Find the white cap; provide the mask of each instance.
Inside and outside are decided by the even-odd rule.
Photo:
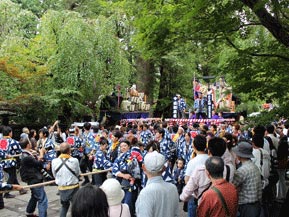
[[[145,168],[146,168],[148,172],[161,172],[164,166],[165,162],[165,157],[161,154],[156,151],[153,151],[153,152],[146,154],[145,159],[144,157],[144,162]]]

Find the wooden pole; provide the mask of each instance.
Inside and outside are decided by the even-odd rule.
[[[195,100],[196,99],[195,94],[196,89],[195,91],[196,88],[195,85],[196,80],[195,77],[195,73],[194,71],[193,85],[193,99]]]

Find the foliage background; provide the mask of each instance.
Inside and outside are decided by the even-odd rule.
[[[148,95],[149,102],[153,104],[153,115],[161,117],[171,117],[172,96],[180,92],[189,105],[193,105],[192,92],[192,80],[194,76],[199,77],[213,74],[217,78],[224,76],[229,84],[233,87],[233,91],[241,100],[238,111],[245,110],[249,113],[260,110],[261,104],[267,101],[279,106],[279,113],[288,117],[288,68],[289,56],[288,52],[289,42],[288,1],[238,0],[220,0],[216,1],[202,0],[110,0],[0,0],[0,107],[11,107],[18,115],[12,118],[18,123],[50,123],[60,115],[65,117],[66,121],[81,120],[84,115],[90,115],[97,119],[100,101],[103,96],[110,95],[117,85],[121,86],[124,95],[125,88],[136,82],[139,90]]]

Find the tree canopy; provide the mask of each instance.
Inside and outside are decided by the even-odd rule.
[[[45,122],[64,114],[70,120],[78,118],[83,114],[97,116],[99,101],[102,96],[109,95],[119,84],[123,89],[134,82],[144,92],[149,96],[149,102],[156,103],[153,107],[156,116],[171,117],[172,96],[180,92],[186,99],[189,105],[192,104],[192,80],[194,76],[200,77],[208,75],[224,76],[236,95],[244,96],[243,100],[273,101],[280,105],[286,104],[289,98],[288,87],[289,38],[289,2],[284,0],[273,1],[253,0],[223,0],[219,1],[199,0],[116,0],[112,1],[100,0],[1,0],[0,5],[0,76],[1,80],[0,93],[0,101],[12,104],[16,102],[22,122]],[[42,115],[37,115],[40,110]]]

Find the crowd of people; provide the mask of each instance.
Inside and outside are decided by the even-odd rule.
[[[184,201],[183,209],[190,216],[271,216],[276,201],[284,204],[280,212],[280,216],[285,215],[288,204],[288,195],[285,180],[288,158],[288,126],[283,123],[272,123],[265,126],[256,126],[251,130],[245,130],[237,123],[233,124],[221,123],[217,125],[207,123],[180,126],[176,125],[170,126],[165,121],[137,122],[129,122],[108,129],[101,125],[93,126],[88,122],[84,123],[83,128],[73,127],[62,133],[57,121],[52,126],[44,127],[38,131],[32,129],[24,128],[19,141],[13,139],[12,128],[8,126],[1,126],[0,143],[0,189],[8,192],[0,195],[0,209],[4,208],[4,198],[8,199],[16,197],[9,190],[19,190],[21,195],[28,192],[18,183],[16,172],[19,168],[21,180],[29,185],[39,184],[45,181],[55,180],[58,190],[61,207],[60,216],[65,217],[72,202],[71,211],[71,217],[118,216],[128,217],[132,216],[149,217],[179,216],[179,202]],[[31,197],[27,205],[26,212],[27,216],[47,216],[48,202],[44,184],[31,188]],[[3,183],[3,174],[4,170],[8,175],[7,183]],[[38,205],[38,215],[34,213]]]

